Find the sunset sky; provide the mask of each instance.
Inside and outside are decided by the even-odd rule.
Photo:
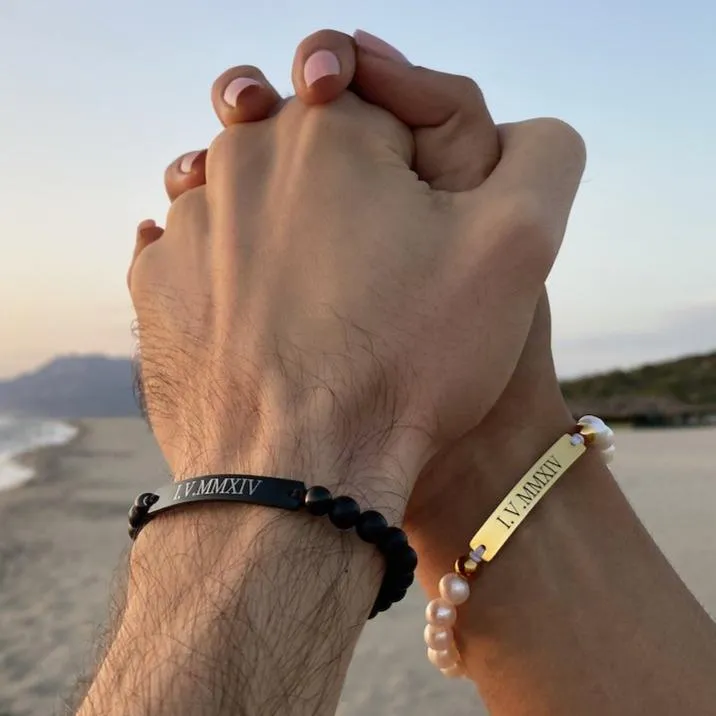
[[[181,153],[206,146],[219,129],[207,95],[214,78],[230,65],[257,64],[282,92],[290,92],[290,66],[296,44],[315,29],[368,30],[395,44],[414,63],[476,77],[498,122],[550,114],[571,122],[585,138],[590,158],[563,251],[550,281],[558,368],[565,376],[716,348],[716,4],[702,0],[672,2],[636,0],[461,2],[363,0],[350,3],[325,0],[247,2],[162,0],[0,0],[0,183],[0,378],[30,369],[60,352],[129,353],[131,310],[124,281],[136,223],[147,216],[162,221],[167,208],[162,179],[165,166]]]

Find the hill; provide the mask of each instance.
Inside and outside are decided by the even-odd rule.
[[[716,414],[716,353],[692,356],[671,361],[647,365],[628,371],[619,370],[561,383],[564,393],[575,413],[594,412],[608,419],[620,419],[640,423],[664,423],[699,422]]]
[[[133,392],[131,360],[124,358],[111,358],[99,355],[72,355],[57,358],[35,371],[24,374],[10,380],[0,381],[0,412],[56,418],[73,419],[91,417],[119,417],[139,414]]]
[[[595,413],[611,420],[629,420],[636,423],[655,424],[663,422],[694,422],[716,414],[716,352],[641,367],[631,370],[620,370],[563,382],[563,390],[575,414]],[[0,412],[63,418],[132,416],[139,414],[133,394],[131,361],[127,358],[111,358],[99,355],[60,356],[39,369],[10,380],[0,381]]]

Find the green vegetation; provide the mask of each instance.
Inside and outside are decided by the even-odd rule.
[[[682,358],[677,360],[645,366],[627,371],[615,371],[599,375],[563,382],[562,386],[566,397],[571,402],[601,401],[613,399],[617,397],[644,397],[662,399],[671,404],[679,404],[691,406],[716,406],[716,352],[709,354]]]
[[[610,422],[627,422],[637,426],[667,426],[716,424],[716,352],[705,355],[693,356],[658,364],[647,365],[628,371],[614,371],[600,375],[562,382],[562,388],[574,416],[595,414]]]

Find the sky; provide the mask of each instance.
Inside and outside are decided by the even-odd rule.
[[[474,77],[480,83],[496,121],[512,121],[543,115],[560,117],[575,126],[586,139],[589,159],[564,246],[548,284],[553,308],[555,358],[560,375],[570,376],[716,349],[716,5],[708,0],[652,0],[432,1],[363,0],[351,3],[323,0],[246,2],[163,0],[0,0],[0,378],[31,369],[59,353],[101,352],[128,355],[132,346],[129,328],[133,315],[124,280],[138,220],[148,217],[163,221],[168,204],[163,191],[163,170],[178,154],[206,146],[220,129],[209,102],[210,84],[226,69],[237,64],[257,64],[280,91],[291,94],[290,70],[294,49],[304,36],[324,27],[350,32],[361,27],[388,40],[416,64]]]

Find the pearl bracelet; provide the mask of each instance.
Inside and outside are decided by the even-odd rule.
[[[428,659],[447,678],[465,677],[465,669],[455,642],[453,629],[457,619],[457,607],[470,598],[470,580],[483,562],[491,560],[531,510],[564,472],[590,447],[598,449],[605,463],[611,463],[615,454],[614,433],[602,420],[594,416],[584,416],[577,422],[577,432],[562,437],[536,462],[512,490],[471,540],[469,554],[456,560],[453,570],[442,577],[438,583],[439,597],[428,603],[425,613],[427,623],[424,633]]]

